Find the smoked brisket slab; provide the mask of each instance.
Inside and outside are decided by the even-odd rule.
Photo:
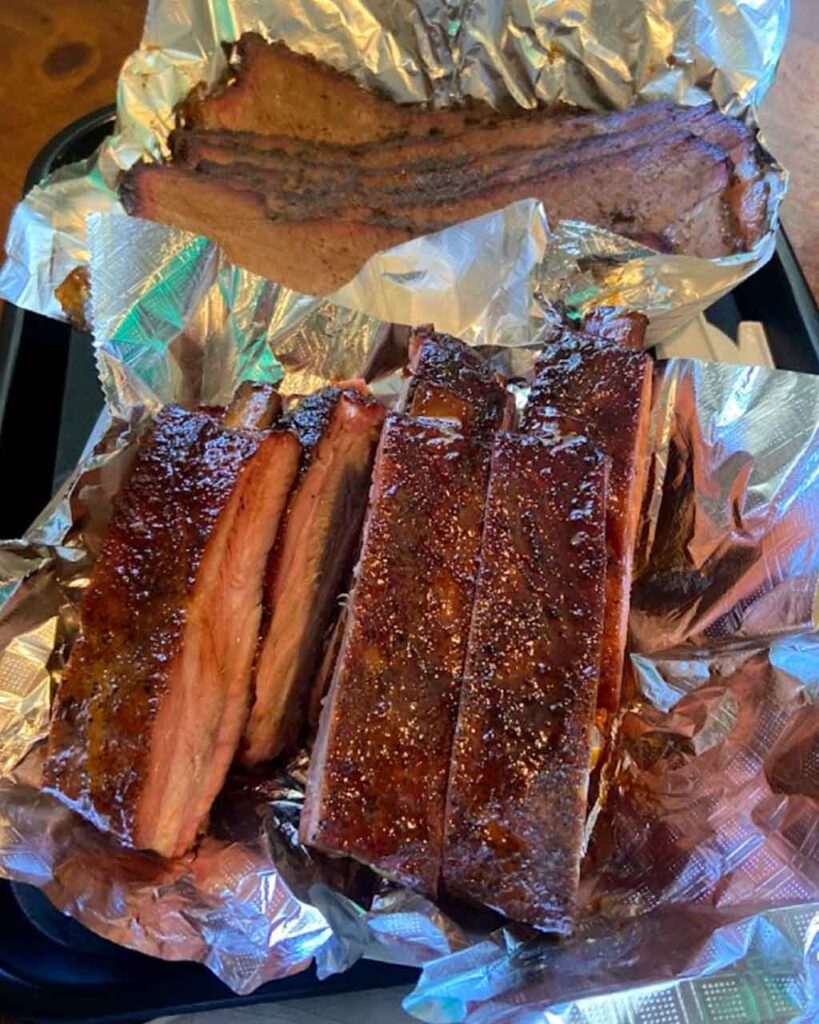
[[[267,577],[262,638],[254,676],[254,700],[246,729],[242,760],[250,766],[269,759],[298,742],[307,715],[310,689],[320,665],[325,638],[337,611],[340,592],[351,572],[367,502],[373,458],[384,416],[383,407],[373,398],[357,389],[330,387],[303,399],[290,418],[290,425],[302,444],[302,466],[273,555]]]
[[[591,162],[569,163],[524,180],[467,191],[459,198],[439,202],[422,187],[407,190],[399,203],[392,199],[380,201],[377,191],[366,206],[355,202],[311,218],[309,210],[284,215],[275,203],[272,211],[265,196],[238,181],[209,177],[183,167],[137,164],[124,177],[120,192],[123,203],[129,213],[206,235],[221,244],[230,259],[263,276],[300,291],[326,295],[350,280],[367,260],[378,251],[491,211],[523,198],[541,199],[551,220],[579,219],[642,239],[663,249],[669,245],[664,233],[693,209],[709,211],[719,228],[708,236],[706,249],[692,238],[690,254],[705,256],[726,255],[734,249],[722,196],[731,179],[730,163],[720,149],[692,135],[672,135],[658,143],[614,153]]]
[[[578,878],[600,660],[604,600],[606,463],[599,451],[583,438],[552,439],[499,433],[493,448],[478,579],[448,787],[443,866],[443,886],[452,894],[493,908],[512,918],[552,932],[569,933]]]
[[[735,120],[720,113],[712,102],[695,106],[678,106],[672,103],[656,102],[634,106],[630,110],[598,114],[579,113],[574,110],[515,112],[514,116],[486,124],[472,124],[455,134],[414,132],[385,139],[376,134],[353,145],[334,144],[326,139],[319,124],[312,139],[294,135],[285,121],[280,134],[271,134],[258,127],[247,130],[190,127],[176,128],[169,141],[174,158],[190,164],[205,158],[224,163],[242,159],[290,157],[298,162],[323,166],[350,166],[380,170],[391,168],[398,170],[412,164],[439,166],[452,162],[474,161],[488,155],[528,150],[561,152],[598,136],[617,134],[624,135],[661,125],[665,132],[687,131],[713,142],[724,124]],[[734,132],[719,135],[739,150],[741,143]],[[405,115],[417,116],[418,108],[403,108]]]
[[[765,228],[771,187],[753,128],[721,113],[712,103],[688,108],[657,102],[603,115],[559,108],[505,116],[480,106],[441,111],[401,105],[370,93],[350,77],[249,33],[239,41],[230,79],[209,96],[198,88],[181,110],[181,122],[170,138],[172,165],[136,165],[124,174],[119,193],[128,212],[205,235],[219,243],[231,260],[263,276],[308,294],[329,294],[350,280],[374,253],[529,197],[542,201],[551,221],[581,220],[627,235],[657,250],[713,258],[751,249]]]
[[[568,146],[550,144],[535,148],[518,142],[514,133],[509,132],[509,144],[498,149],[473,147],[471,154],[453,155],[456,140],[435,139],[403,145],[409,156],[399,163],[374,164],[370,150],[335,147],[301,147],[299,154],[285,149],[263,151],[249,146],[215,145],[207,132],[177,132],[174,141],[174,161],[205,174],[229,178],[267,196],[271,211],[289,202],[295,212],[315,214],[358,198],[365,202],[377,192],[399,204],[423,185],[424,195],[439,201],[472,191],[543,175],[551,167],[562,167],[568,162],[590,162],[608,155],[655,143],[676,133],[689,132],[711,142],[714,132],[705,130],[713,118],[727,119],[709,107],[683,109],[683,116],[675,117],[672,112],[629,130],[591,133]],[[479,133],[495,141],[502,132],[498,129],[486,129]],[[376,151],[382,159],[385,145]],[[477,129],[467,134],[469,138],[481,131]],[[529,122],[519,125],[522,134]],[[412,157],[413,145],[419,154]],[[427,156],[419,155],[426,146]]]
[[[299,444],[291,432],[226,430],[212,411],[190,412],[171,405],[160,412],[140,445],[133,468],[118,501],[82,607],[82,628],[56,696],[45,767],[45,787],[129,845],[175,857],[192,845],[236,752],[248,712],[252,664],[258,636],[264,568],[299,461]]]
[[[378,96],[359,85],[351,76],[340,73],[309,56],[297,54],[280,43],[268,43],[259,35],[249,33],[242,36],[236,47],[237,62],[231,70],[232,78],[216,93],[209,95],[198,89],[183,106],[180,114],[184,123],[195,127],[282,134],[290,137],[347,144],[374,141],[407,134],[451,134],[459,132],[472,120],[491,120],[497,115],[486,105],[461,110],[433,111],[404,106]]]
[[[378,453],[361,559],[348,613],[346,631],[311,758],[301,833],[303,841],[326,852],[352,856],[393,879],[433,896],[437,890],[441,861],[446,786],[480,541],[486,482],[476,471],[473,447],[453,422],[392,414],[387,418]]]
[[[549,346],[539,361],[539,369],[522,415],[522,429],[531,433],[553,429],[555,417],[571,417],[610,460],[607,508],[607,531],[606,612],[599,696],[599,706],[613,713],[619,706],[628,623],[634,548],[647,469],[647,451],[652,379],[652,360],[645,353],[569,331],[558,341]]]

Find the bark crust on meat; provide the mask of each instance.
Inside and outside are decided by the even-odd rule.
[[[651,357],[642,352],[580,334],[568,333],[545,350],[522,417],[522,429],[533,433],[552,428],[556,417],[572,417],[579,425],[579,430],[599,446],[610,461],[607,519],[606,625],[604,633],[599,706],[612,713],[619,707],[627,635],[634,549],[645,482],[652,375]]]
[[[194,841],[235,753],[247,715],[251,671],[260,615],[263,567],[298,466],[299,444],[289,432],[227,430],[211,411],[190,412],[172,405],[161,411],[140,446],[131,475],[120,496],[83,605],[82,634],[75,645],[56,697],[45,769],[45,786],[130,846],[152,849],[168,857],[184,853]]]
[[[312,755],[301,833],[305,842],[327,852],[348,854],[394,879],[433,896],[437,890],[443,835],[444,800],[480,538],[484,491],[471,446],[452,423],[393,414],[387,420],[380,444],[362,554],[348,616],[347,630]]]
[[[600,660],[604,600],[606,467],[601,453],[583,438],[549,441],[543,438],[499,433],[493,450],[477,587],[449,779],[443,867],[444,886],[451,894],[492,907],[512,918],[552,932],[569,933],[578,878]]]
[[[280,43],[269,44],[259,35],[247,33],[237,43],[237,62],[232,71],[232,80],[214,95],[203,95],[199,90],[182,109],[182,121],[195,127],[284,134],[290,137],[346,144],[372,141],[407,134],[452,134],[462,131],[465,125],[476,119],[490,120],[497,116],[489,106],[473,104],[462,110],[430,111],[403,106],[378,96],[359,85],[351,76],[340,73],[307,55],[296,54]]]
[[[679,135],[645,146],[607,154],[591,162],[566,162],[529,173],[516,170],[512,181],[503,180],[458,189],[456,177],[443,198],[426,192],[422,177],[414,189],[410,182],[402,195],[373,193],[364,204],[355,193],[351,203],[310,205],[260,188],[259,180],[205,175],[184,167],[138,164],[125,174],[119,195],[130,213],[204,235],[218,242],[233,261],[269,279],[309,294],[327,294],[347,283],[373,255],[384,249],[494,211],[526,197],[541,200],[552,222],[567,219],[583,220],[633,237],[663,250],[679,248],[670,232],[689,233],[688,253],[705,257],[728,255],[736,248],[723,194],[731,181],[731,164],[722,150],[692,135]],[[694,215],[715,225],[702,239],[690,230],[689,220]]]
[[[402,403],[407,412],[389,416],[379,446],[361,556],[338,661],[313,751],[301,828],[304,841],[326,851],[351,855],[388,876],[430,894],[436,893],[441,869],[445,793],[477,567],[491,440],[506,414],[506,390],[480,357],[456,338],[421,329],[410,343],[411,379]]]

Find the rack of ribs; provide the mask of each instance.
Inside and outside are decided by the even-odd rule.
[[[303,399],[288,420],[302,446],[302,460],[299,478],[289,500],[286,516],[268,570],[265,591],[265,618],[254,678],[254,700],[246,729],[242,759],[249,766],[268,760],[297,743],[307,712],[311,688],[321,661],[324,640],[338,607],[339,595],[352,570],[367,502],[373,458],[384,417],[384,408],[362,387],[329,387]]]
[[[506,393],[477,356],[455,339],[426,333],[413,341],[413,379],[404,403],[409,412],[388,416],[378,451],[362,550],[341,648],[310,763],[306,800],[301,821],[302,840],[326,852],[350,855],[394,879],[434,896],[437,890],[441,865],[446,785],[472,603],[486,488],[489,443],[505,412]],[[436,417],[427,416],[426,385],[440,389],[447,380],[452,388],[448,403],[441,389],[437,391]]]
[[[141,442],[132,471],[118,499],[82,608],[82,634],[75,644],[56,696],[45,767],[45,788],[130,846],[176,857],[192,846],[237,750],[248,711],[252,667],[259,627],[264,567],[299,464],[299,442],[290,431],[225,428],[215,410],[188,411],[170,405],[160,412]]]
[[[613,713],[619,707],[628,624],[634,550],[647,469],[647,452],[653,366],[648,354],[582,334],[567,332],[544,352],[522,416],[522,430],[536,434],[558,417],[570,417],[577,421],[580,430],[597,444],[610,461],[609,488],[607,503],[607,537],[606,610],[599,703],[601,708]]]
[[[599,450],[583,437],[569,433],[547,437],[499,433],[493,446],[478,579],[448,784],[442,882],[450,894],[494,908],[512,918],[552,932],[569,933],[579,872],[599,674],[604,604],[606,462]]]

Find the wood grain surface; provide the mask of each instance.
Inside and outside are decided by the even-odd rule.
[[[115,99],[117,75],[124,59],[139,43],[146,0],[0,0],[0,98],[3,120],[0,136],[0,237],[5,237],[9,214],[18,198],[27,169],[42,145],[69,122]],[[793,25],[775,85],[762,108],[761,121],[771,148],[791,173],[790,192],[783,205],[782,220],[815,295],[819,299],[819,61],[819,0],[793,0]]]
[[[65,126],[90,111],[115,101],[117,75],[126,56],[138,45],[144,20],[145,0],[0,0],[0,108],[3,112],[0,135],[0,236],[4,239],[11,210],[18,199],[29,166],[43,145]]]
[[[762,106],[759,119],[769,147],[790,173],[790,186],[781,211],[782,222],[815,297],[819,302],[819,0],[792,0],[792,22],[788,40],[775,81]]]

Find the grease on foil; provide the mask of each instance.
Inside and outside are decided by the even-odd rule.
[[[120,85],[120,129],[93,169],[95,205],[84,206],[89,167],[68,170],[18,208],[0,290],[20,304],[54,313],[50,290],[75,263],[90,261],[97,362],[108,405],[76,472],[23,540],[0,550],[0,872],[42,886],[55,904],[104,936],[154,955],[201,960],[239,993],[317,962],[321,976],[345,969],[361,955],[425,967],[407,1008],[422,1020],[622,1022],[810,1021],[819,1013],[816,962],[819,927],[819,852],[814,824],[819,790],[816,500],[819,496],[819,380],[794,374],[678,361],[660,368],[652,419],[652,459],[634,614],[633,698],[622,718],[609,772],[613,781],[583,868],[580,926],[573,940],[554,946],[517,927],[489,933],[469,916],[456,920],[413,893],[386,885],[358,866],[313,855],[296,841],[306,753],[268,779],[231,777],[197,853],[172,864],[124,849],[37,789],[50,684],[58,680],[89,571],[116,493],[148,416],[167,400],[222,402],[241,378],[282,380],[285,391],[306,391],[334,378],[365,372],[386,397],[396,391],[402,339],[387,323],[429,320],[488,349],[504,370],[525,371],[557,300],[575,308],[606,300],[647,309],[656,341],[753,270],[771,253],[778,189],[772,198],[770,230],[755,253],[717,262],[662,256],[587,225],[560,224],[549,234],[540,206],[528,202],[379,256],[332,302],[298,295],[233,267],[204,239],[121,217],[109,188],[118,170],[145,152],[160,153],[176,101],[201,77],[213,81],[225,64],[219,41],[261,28],[407,100],[510,95],[523,104],[558,98],[598,108],[665,96],[692,103],[709,93],[736,112],[761,99],[785,38],[786,2],[703,0],[690,6],[659,0],[448,5],[433,12],[409,3],[345,6],[310,0],[273,11],[268,0],[226,3],[153,4],[142,49],[127,63]]]

